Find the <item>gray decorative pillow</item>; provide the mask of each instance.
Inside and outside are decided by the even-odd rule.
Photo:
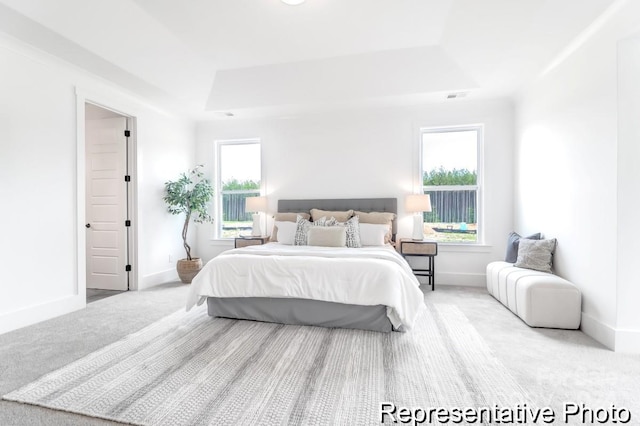
[[[524,268],[551,273],[553,264],[553,256],[557,243],[556,239],[537,240],[527,239],[521,239],[519,243],[518,256],[514,266]]]
[[[505,262],[514,263],[517,261],[518,253],[519,242],[521,239],[525,239],[540,240],[541,236],[539,232],[526,237],[522,237],[515,232],[511,232],[508,238],[507,249],[505,258]]]
[[[339,222],[333,217],[332,217],[328,219],[325,217],[323,217],[311,223],[313,227],[314,226],[321,226],[326,227],[335,226],[339,225]]]
[[[294,245],[298,246],[299,245],[307,245],[307,230],[311,223],[306,219],[298,215],[296,220],[297,226],[296,231],[294,239]]]
[[[350,219],[344,223],[340,223],[346,227],[346,246],[353,248],[358,248],[362,247],[360,237],[359,220],[359,216],[355,216]]]

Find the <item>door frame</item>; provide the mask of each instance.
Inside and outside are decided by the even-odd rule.
[[[76,241],[77,259],[76,286],[75,293],[86,303],[86,190],[85,104],[89,103],[114,112],[127,118],[127,126],[130,131],[129,144],[127,153],[129,174],[131,178],[128,194],[129,219],[132,221],[128,231],[128,259],[133,268],[129,275],[129,290],[138,291],[139,275],[138,248],[138,228],[137,157],[137,115],[134,107],[113,99],[108,95],[88,93],[76,87],[76,181],[77,185],[76,192]]]

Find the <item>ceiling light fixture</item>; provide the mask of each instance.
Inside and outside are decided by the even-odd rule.
[[[298,5],[302,4],[305,0],[280,0],[284,3],[288,5]]]

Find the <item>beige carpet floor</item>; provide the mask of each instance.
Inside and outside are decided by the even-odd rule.
[[[630,409],[634,417],[632,423],[640,419],[640,404],[637,398],[640,393],[640,356],[612,353],[579,331],[531,329],[487,294],[483,289],[439,286],[434,292],[424,290],[428,303],[453,304],[463,313],[496,357],[516,381],[538,405],[547,405],[559,411],[563,402],[576,401],[595,407],[614,405]],[[188,288],[177,283],[142,292],[130,292],[98,301],[89,305],[87,309],[0,336],[0,395],[8,393],[154,322],[180,308]],[[14,402],[0,401],[0,425],[83,425],[116,424],[111,422]]]
[[[414,330],[409,333],[390,333],[287,325],[209,317],[204,307],[187,312],[179,311],[119,341],[49,374],[8,395],[4,399],[138,425],[327,425],[366,425],[379,423],[382,402],[387,401],[407,408],[456,407],[514,407],[518,404],[534,405],[477,333],[464,314],[454,304],[430,304],[417,319]]]

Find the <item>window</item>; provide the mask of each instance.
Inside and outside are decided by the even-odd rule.
[[[482,139],[482,125],[461,127],[426,129],[421,129],[421,173],[423,193],[430,195],[432,211],[424,213],[426,237],[442,242],[465,243],[476,243],[481,241],[479,216],[481,211],[480,187],[482,179],[480,158]]]
[[[252,229],[252,214],[245,212],[245,198],[255,196],[259,196],[261,191],[261,156],[260,141],[256,139],[246,140],[218,141],[216,145],[217,153],[217,195],[215,224],[216,228],[216,237],[225,239],[237,237],[241,233],[246,233]]]

